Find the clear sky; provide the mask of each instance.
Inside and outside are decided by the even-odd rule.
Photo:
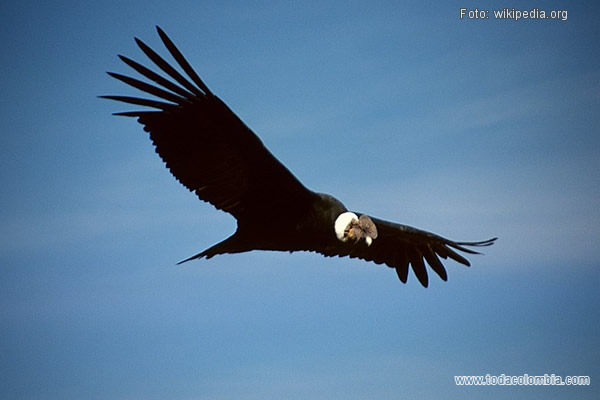
[[[496,20],[491,10],[515,6],[516,2],[322,2],[183,1],[5,2],[0,7],[1,62],[0,263],[0,399],[231,399],[598,398],[600,373],[600,245],[600,8],[592,2],[517,2],[521,10],[568,10],[567,20]],[[424,290],[412,274],[405,286],[389,268],[355,260],[324,258],[316,254],[259,252],[225,256],[175,266],[176,262],[216,243],[235,231],[235,219],[198,200],[168,174],[136,120],[110,116],[129,107],[95,97],[101,94],[133,94],[104,71],[131,72],[117,57],[119,53],[146,62],[132,39],[135,35],[165,55],[154,25],[165,29],[205,81],[310,189],[331,193],[352,209],[461,240],[500,239],[482,255],[471,257],[471,269],[448,261],[448,283],[434,277]],[[590,387],[456,387],[454,375],[591,375]],[[490,9],[490,19],[460,19],[460,7]]]

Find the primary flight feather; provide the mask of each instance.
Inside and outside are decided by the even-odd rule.
[[[327,256],[347,256],[386,265],[395,269],[400,280],[406,283],[410,265],[421,285],[428,287],[427,263],[442,280],[447,280],[447,273],[439,258],[449,258],[469,267],[469,261],[457,251],[478,255],[470,247],[490,246],[497,238],[473,242],[456,242],[429,232],[348,211],[340,201],[331,196],[309,190],[265,147],[260,139],[216,96],[209,90],[164,31],[157,27],[158,34],[169,52],[186,76],[177,71],[164,59],[139,39],[135,39],[142,51],[162,71],[161,75],[126,57],[119,56],[121,60],[153,84],[110,71],[109,75],[154,97],[106,96],[101,97],[150,108],[148,110],[120,112],[114,115],[136,117],[150,135],[157,152],[175,178],[201,199],[234,216],[238,222],[236,232],[225,240],[183,261],[229,253],[237,253],[254,250],[301,251],[315,251]]]

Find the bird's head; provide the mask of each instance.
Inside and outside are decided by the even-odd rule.
[[[359,217],[355,214],[351,212],[344,212],[337,217],[334,227],[337,238],[341,241],[356,244],[364,240],[368,247],[372,244],[373,240],[377,238],[377,228],[371,219],[366,215],[362,215]]]

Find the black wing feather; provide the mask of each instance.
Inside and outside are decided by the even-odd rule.
[[[422,246],[422,252],[423,256],[432,269],[435,271],[442,280],[447,281],[447,274],[445,269],[443,265],[437,256],[434,252],[429,244]]]
[[[174,79],[181,85],[193,93],[197,96],[201,96],[209,93],[203,93],[200,89],[196,87],[183,76],[176,70],[165,60],[153,50],[142,41],[137,38],[134,39],[142,51],[161,69]]]
[[[301,184],[288,169],[269,152],[258,137],[217,97],[209,90],[165,33],[157,26],[158,33],[169,52],[191,81],[187,79],[145,43],[136,38],[136,42],[147,57],[168,76],[163,76],[124,56],[119,56],[123,62],[154,84],[109,71],[109,75],[135,88],[165,101],[127,96],[100,96],[108,99],[151,108],[151,111],[128,111],[115,114],[124,116],[136,117],[150,135],[157,152],[173,175],[190,190],[195,192],[200,199],[209,202],[217,208],[229,212],[239,220],[247,216],[274,212],[285,206],[288,210],[307,201],[312,193]]]
[[[198,87],[205,93],[209,95],[213,95],[209,89],[200,78],[182,54],[170,39],[161,28],[157,26],[156,28],[160,37],[167,48],[171,54],[178,63]]]
[[[134,78],[129,77],[118,73],[108,72],[110,76],[123,82],[135,88],[155,96],[174,103],[182,105],[181,104],[187,101],[191,103],[190,98],[182,97],[176,95],[170,92],[160,88]],[[110,98],[107,96],[100,96],[104,98]]]
[[[151,80],[155,82],[169,90],[180,95],[183,99],[194,96],[193,94],[187,91],[181,87],[177,85],[166,79],[160,75],[140,64],[124,56],[120,55],[119,54],[119,58],[128,65],[142,75]]]

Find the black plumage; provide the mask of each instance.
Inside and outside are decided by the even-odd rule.
[[[429,285],[425,261],[441,279],[447,280],[446,271],[439,258],[449,258],[469,267],[469,261],[456,251],[479,254],[468,247],[490,246],[497,238],[474,242],[456,242],[428,232],[374,218],[365,218],[375,224],[376,229],[357,238],[344,234],[344,238],[337,237],[334,227],[339,216],[348,211],[340,201],[329,195],[314,192],[308,189],[266,148],[258,137],[216,96],[209,90],[165,33],[157,26],[158,33],[169,52],[187,76],[186,78],[143,42],[136,38],[137,44],[150,60],[166,74],[167,78],[124,56],[118,57],[153,84],[109,71],[111,76],[158,99],[123,96],[100,96],[105,98],[145,107],[150,110],[121,112],[115,115],[136,117],[150,135],[157,152],[176,179],[201,199],[235,216],[238,226],[236,232],[229,238],[181,262],[203,257],[210,258],[219,254],[244,252],[253,250],[314,251],[327,256],[347,256],[386,265],[395,269],[400,280],[406,282],[410,265],[423,287]],[[360,236],[360,227],[357,221],[356,227]]]

